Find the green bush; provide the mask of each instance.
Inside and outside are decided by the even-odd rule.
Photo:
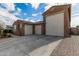
[[[8,33],[13,33],[13,31],[12,30],[8,30]]]
[[[1,29],[0,31],[0,36],[1,34]]]
[[[8,33],[10,31],[6,29],[2,32],[4,33]]]
[[[1,31],[3,30],[0,30],[0,37],[11,37],[11,33],[14,31],[6,29],[5,30]]]

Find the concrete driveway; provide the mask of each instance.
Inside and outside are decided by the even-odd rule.
[[[40,35],[30,35],[26,36],[16,37],[12,38],[0,39],[0,56],[38,56],[36,55],[41,56],[46,56],[47,54],[47,56],[51,54],[52,52],[61,41],[62,40],[61,37],[48,36]]]

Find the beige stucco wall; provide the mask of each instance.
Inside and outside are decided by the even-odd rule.
[[[46,17],[46,35],[50,35],[59,36],[64,36],[64,13],[60,13],[58,14],[57,14],[49,16]]]
[[[32,33],[32,25],[25,25],[24,29],[25,27],[25,35],[33,34]]]
[[[41,34],[41,25],[36,25],[35,28],[35,34]]]

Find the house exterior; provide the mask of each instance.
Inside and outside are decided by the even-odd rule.
[[[65,5],[60,5],[54,6],[50,8],[41,15],[43,15],[44,23],[45,21],[44,28],[45,26],[44,32],[45,30],[44,34],[47,35],[60,36],[69,37],[70,35],[70,28],[71,14],[71,5],[69,4]]]
[[[71,5],[69,4],[65,5],[60,5],[54,6],[50,8],[42,14],[43,16],[43,21],[39,22],[34,22],[36,23],[24,21],[18,20],[14,23],[14,32],[18,35],[24,35],[33,34],[46,35],[58,36],[69,37],[70,35],[70,28],[71,14]]]
[[[23,27],[24,29],[24,22],[19,20],[18,20],[14,22],[13,27],[14,28],[13,31],[15,35],[21,35],[19,36],[24,35],[23,31],[24,31]],[[22,29],[21,27],[22,25]]]
[[[20,20],[16,20],[18,21],[15,21],[13,25],[14,29],[12,30],[14,30],[14,34],[21,36],[23,35],[32,34],[32,23],[30,22]],[[27,30],[27,31],[26,32],[26,30]]]
[[[45,23],[41,22],[34,22],[36,23],[26,21],[19,20],[15,21],[15,23],[13,25],[14,29],[12,30],[14,30],[14,34],[21,36],[25,35],[38,34],[43,34],[44,31],[43,30],[44,27],[42,25]]]

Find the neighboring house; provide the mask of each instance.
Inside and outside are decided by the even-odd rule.
[[[44,19],[45,24],[44,27],[45,25],[45,30],[44,30],[46,35],[60,36],[62,36],[66,37],[70,36],[70,28],[71,14],[71,5],[69,4],[65,5],[57,5],[52,7],[46,11],[42,14]]]
[[[71,27],[71,34],[75,35],[79,35],[79,26],[75,26],[77,27]]]
[[[9,25],[6,25],[6,29],[11,30],[13,30],[13,26]]]
[[[14,29],[14,34],[22,36],[20,35],[24,35],[35,34],[43,34],[43,28],[45,27],[42,27],[43,22],[34,22],[36,23],[26,21],[18,20],[16,21],[15,21],[13,25]]]
[[[76,26],[77,33],[79,36],[79,26]]]
[[[31,34],[32,30],[31,26],[32,28],[32,24],[33,23],[20,20],[16,20],[18,21],[15,21],[13,25],[14,29],[14,34],[18,35],[22,36],[20,35],[32,34],[32,32]]]
[[[71,35],[77,35],[77,28],[75,27],[71,27]]]
[[[4,28],[0,25],[0,39],[1,37],[1,36],[3,32]]]

